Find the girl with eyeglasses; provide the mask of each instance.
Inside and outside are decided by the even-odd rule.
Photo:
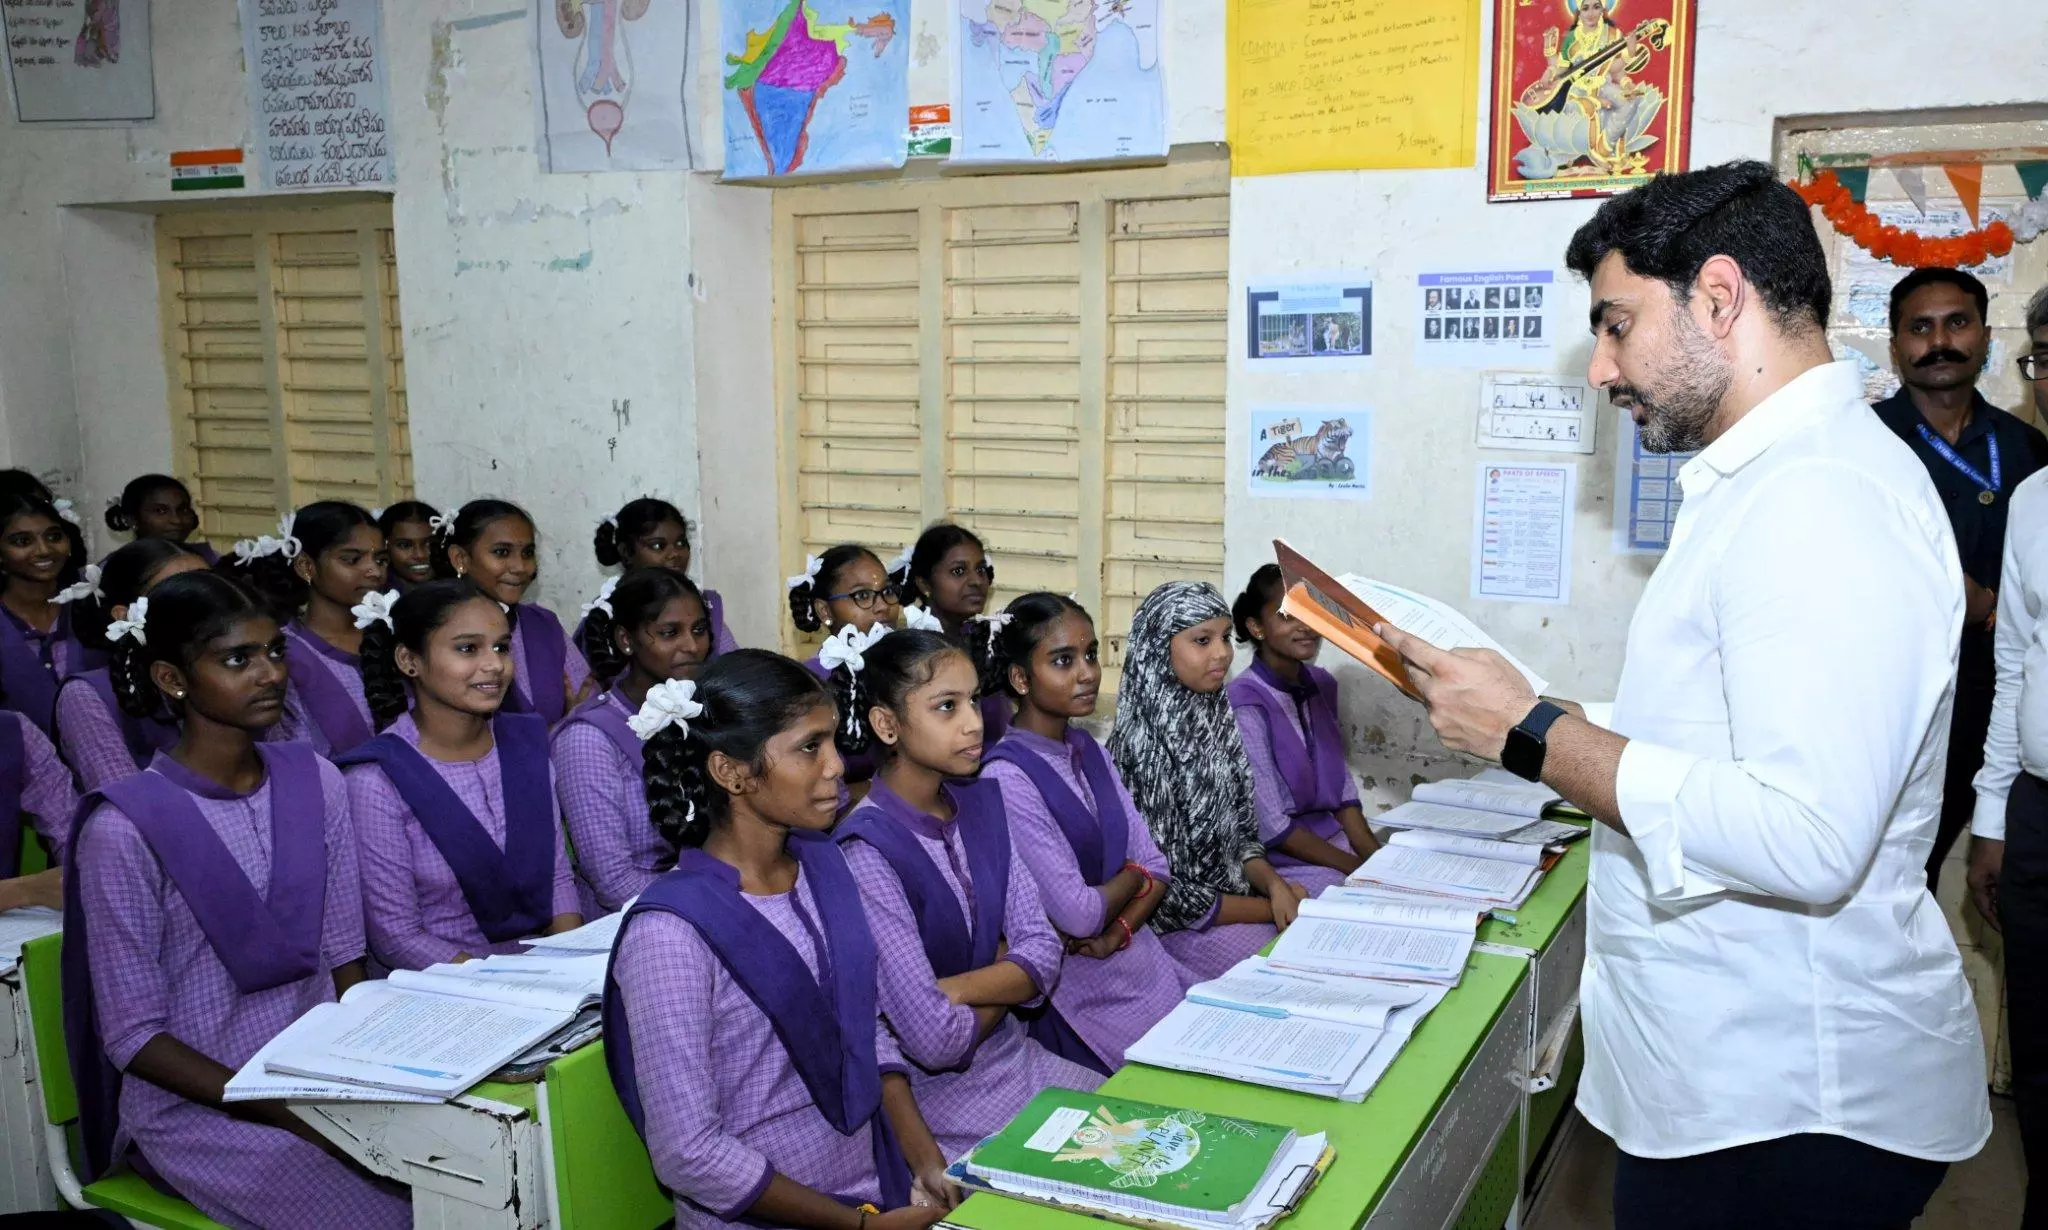
[[[877,626],[896,627],[901,613],[894,584],[879,557],[863,545],[847,543],[831,547],[821,556],[809,558],[805,574],[790,578],[789,601],[793,623],[801,633],[840,633],[848,627],[864,636]],[[845,766],[841,781],[847,793],[843,803],[850,804],[864,798],[877,764],[871,749],[848,755],[842,751]],[[829,681],[833,670],[815,655],[803,665],[821,680]],[[844,728],[847,718],[842,705],[841,724]]]

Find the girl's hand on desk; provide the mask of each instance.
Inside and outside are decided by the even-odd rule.
[[[924,1230],[943,1218],[947,1209],[935,1207],[923,1208],[912,1206],[869,1215],[864,1222],[865,1230]]]

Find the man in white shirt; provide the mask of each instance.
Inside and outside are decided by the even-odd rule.
[[[2029,1172],[2048,1176],[2048,634],[2048,507],[2048,471],[2039,472],[2016,487],[2010,505],[1994,640],[1996,687],[1983,763],[1974,783],[1978,801],[1972,823],[1970,887],[1979,912],[2004,932],[2005,984],[2015,1103]],[[2025,316],[2030,350],[2019,360],[2022,376],[2033,383],[2036,407],[2048,407],[2048,287],[2031,299]],[[2048,1230],[2048,1182],[2037,1188],[2030,1183],[2022,1230]]]
[[[1939,809],[1964,595],[1954,536],[1926,470],[1865,405],[1856,366],[1832,361],[1823,330],[1831,298],[1825,259],[1805,206],[1763,163],[1742,162],[1669,176],[1606,203],[1572,241],[1566,263],[1591,281],[1595,343],[1589,377],[1635,417],[1646,449],[1701,452],[1679,472],[1685,499],[1669,547],[1635,612],[1610,732],[1538,698],[1499,654],[1439,650],[1392,630],[1444,743],[1542,781],[1595,816],[1582,996],[1587,1062],[1577,1105],[1620,1145],[1614,1206],[1619,1230],[1782,1226],[1906,1230],[1952,1163],[1975,1154],[1991,1131],[1982,1043],[1958,953],[1924,878]]]

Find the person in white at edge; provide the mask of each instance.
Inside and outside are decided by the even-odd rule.
[[[2015,1108],[2029,1179],[2021,1230],[2048,1230],[2048,817],[2048,470],[2022,481],[2011,496],[1994,637],[1996,687],[1982,767],[1974,781],[1976,795],[1969,881],[1978,912],[2003,932],[2007,1024]],[[2018,359],[2022,377],[2032,382],[2036,406],[2048,406],[2048,288],[2042,288],[2028,302],[2025,320],[2030,349]]]
[[[1924,880],[1940,804],[1964,593],[1953,532],[1925,468],[1864,403],[1856,365],[1833,362],[1823,331],[1831,298],[1825,259],[1805,206],[1763,163],[1741,162],[1660,178],[1604,205],[1571,241],[1566,264],[1590,281],[1595,342],[1589,377],[1631,413],[1651,451],[1703,451],[1679,472],[1685,498],[1669,546],[1634,614],[1610,732],[1537,697],[1497,653],[1439,650],[1390,628],[1445,743],[1540,780],[1594,816],[1582,1006],[1587,1058],[1577,1106],[1619,1145],[1614,1206],[1618,1230],[1792,1227],[1906,1230],[1953,1162],[1975,1155],[1991,1132],[1982,1039],[1956,947]]]

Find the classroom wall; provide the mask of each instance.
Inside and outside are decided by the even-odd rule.
[[[1629,619],[1656,557],[1617,555],[1612,549],[1615,412],[1603,411],[1594,456],[1579,456],[1571,605],[1560,607],[1467,601],[1477,465],[1483,459],[1569,457],[1480,451],[1475,444],[1478,371],[1415,368],[1411,301],[1416,273],[1426,270],[1555,267],[1565,279],[1556,307],[1560,339],[1556,369],[1582,374],[1590,352],[1584,287],[1562,272],[1562,250],[1599,202],[1487,204],[1484,165],[1462,170],[1317,174],[1237,179],[1232,193],[1232,338],[1243,336],[1243,284],[1290,271],[1369,267],[1376,274],[1375,368],[1367,373],[1249,374],[1239,364],[1228,379],[1231,471],[1226,504],[1227,574],[1235,584],[1270,556],[1270,540],[1281,536],[1336,570],[1364,572],[1453,601],[1550,681],[1555,694],[1607,700],[1617,683]],[[2035,0],[1994,0],[1970,11],[1971,27],[1991,33],[1966,52],[1930,54],[1925,7],[1902,0],[1875,0],[1854,6],[1786,5],[1766,0],[1716,0],[1700,6],[1693,130],[1695,167],[1744,156],[1770,161],[1774,119],[1790,115],[2039,101],[2043,77],[2037,48],[2048,33],[2048,11]],[[1372,409],[1373,499],[1360,505],[1250,498],[1244,466],[1246,406],[1261,401],[1362,403]],[[1438,776],[1451,761],[1412,704],[1349,665],[1346,716],[1363,769],[1383,800],[1404,797],[1414,775]],[[1221,88],[1178,75],[1179,88]],[[1483,104],[1477,144],[1483,158],[1487,142]],[[1492,4],[1484,15],[1491,45]]]
[[[589,539],[597,520],[636,494],[660,492],[697,516],[697,401],[687,175],[542,175],[534,148],[530,14],[517,0],[404,0],[383,6],[397,185],[393,196],[416,484],[421,496],[450,505],[475,495],[509,495],[529,505],[543,529],[542,600],[572,614],[599,581]],[[170,151],[250,144],[235,0],[182,0],[154,24],[158,119],[148,124],[95,130],[0,127],[0,453],[76,494],[103,549],[110,541],[96,509],[134,473],[171,465],[151,210],[192,206],[169,193]],[[254,192],[201,199],[206,207],[267,202]]]

